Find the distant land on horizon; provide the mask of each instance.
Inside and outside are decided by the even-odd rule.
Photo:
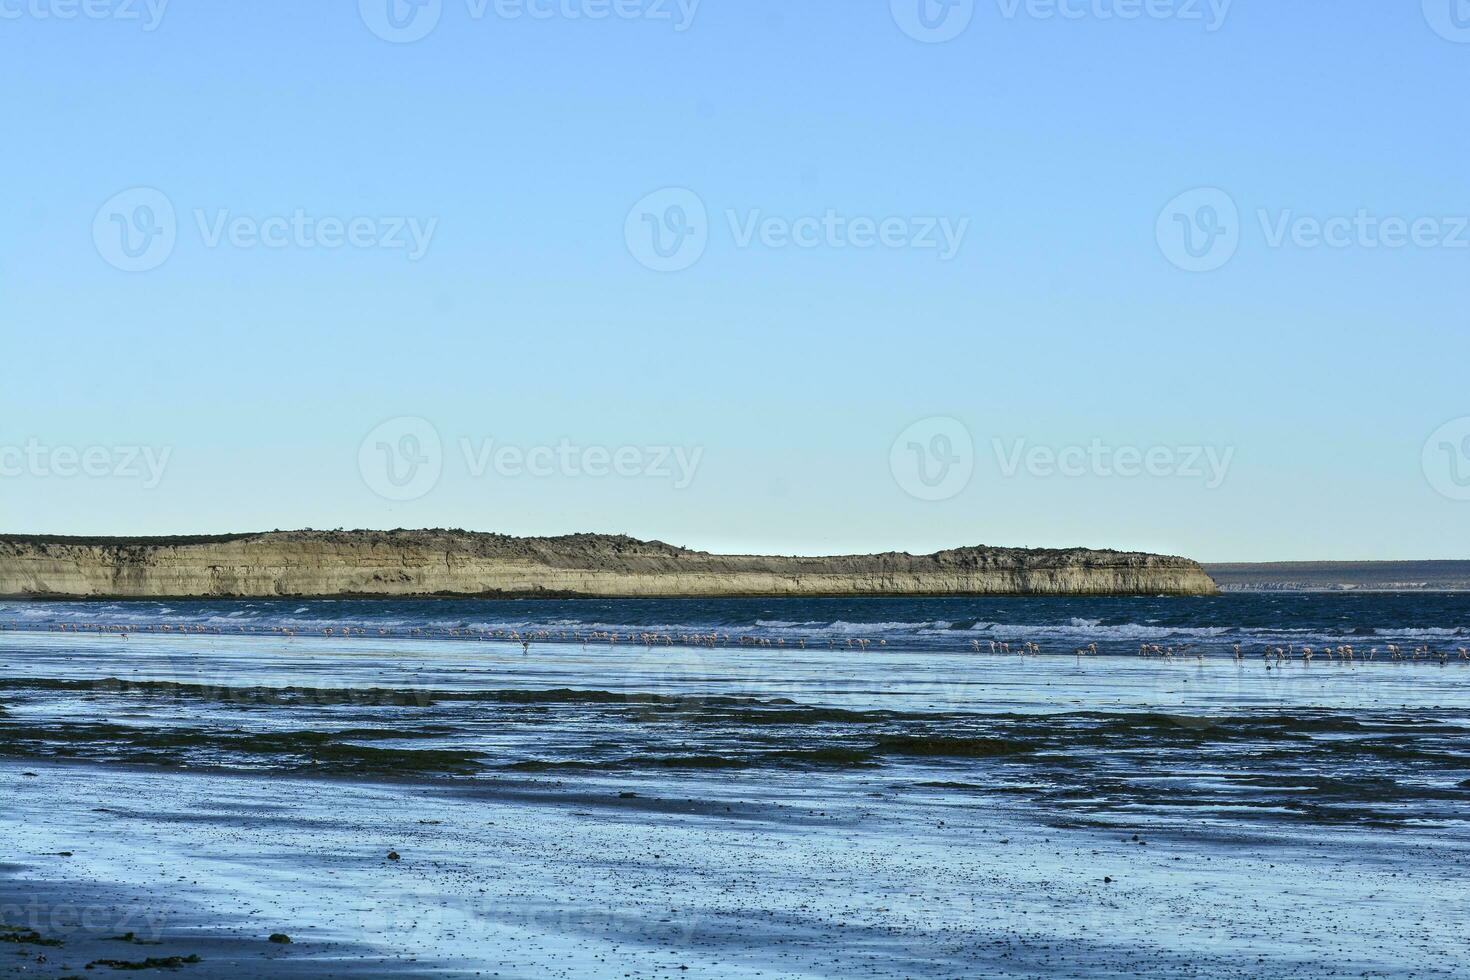
[[[1036,549],[964,547],[923,555],[896,553],[819,557],[717,555],[619,535],[577,534],[554,537],[519,537],[454,529],[401,530],[287,531],[190,537],[84,537],[0,534],[0,595],[89,598],[412,596],[527,596],[686,597],[818,595],[1063,595],[1144,594],[1213,595],[1218,589],[1197,563],[1181,557],[1091,549]]]
[[[1470,560],[1427,560],[1423,561],[1304,561],[1247,563],[1203,563],[1204,569],[1218,584],[1222,592],[1269,591],[1292,592],[1319,591],[1470,591]]]

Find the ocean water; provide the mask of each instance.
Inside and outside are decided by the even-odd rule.
[[[74,854],[65,871],[81,881],[125,886],[156,874],[145,853],[187,873],[226,929],[287,901],[295,928],[413,958],[417,969],[597,975],[616,962],[621,972],[775,976],[1085,974],[1465,975],[1470,956],[1463,886],[1470,832],[1470,606],[1470,595],[1416,594],[1229,595],[1213,598],[622,600],[322,600],[0,603],[0,753],[17,805],[7,829],[21,851]],[[380,895],[383,842],[437,855],[432,868]]]
[[[28,630],[109,626],[148,630],[263,633],[285,629],[301,634],[350,631],[370,636],[479,640],[512,631],[550,634],[544,639],[565,639],[564,634],[655,632],[759,637],[775,643],[828,645],[858,638],[923,650],[969,651],[972,641],[1029,639],[1044,645],[1046,653],[1068,653],[1089,642],[1126,654],[1141,642],[1166,643],[1218,652],[1237,642],[1248,644],[1470,642],[1470,593],[1411,592],[1403,593],[1272,593],[1202,597],[777,598],[755,599],[302,599],[43,602],[0,599],[0,629]]]

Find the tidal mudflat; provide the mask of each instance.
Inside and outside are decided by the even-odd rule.
[[[595,603],[395,602],[6,603],[0,610],[0,828],[0,972],[21,976],[103,975],[134,966],[198,976],[1460,976],[1469,960],[1470,668],[1455,652],[1470,639],[1467,599],[1441,595],[1106,600],[894,600]],[[1364,659],[1390,646],[1448,656]],[[990,640],[1041,654],[990,653]],[[1303,645],[1335,653],[1303,661]]]

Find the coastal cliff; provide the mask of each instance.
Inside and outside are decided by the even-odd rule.
[[[1082,549],[1048,550],[971,547],[918,556],[901,553],[830,557],[719,556],[621,536],[583,534],[540,539],[440,530],[335,532],[303,531],[179,538],[88,538],[0,535],[0,595],[127,598],[204,597],[476,595],[687,596],[796,595],[906,595],[1215,594],[1215,583],[1196,562],[1176,557]]]

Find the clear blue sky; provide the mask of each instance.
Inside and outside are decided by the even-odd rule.
[[[1270,236],[1284,217],[1436,218],[1443,240],[1470,211],[1469,39],[1433,0],[1398,3],[1233,3],[1220,22],[1204,0],[1154,0],[1156,17],[1117,18],[1118,0],[1071,0],[1068,18],[1006,0],[978,0],[965,30],[939,44],[887,0],[703,0],[687,24],[676,0],[617,0],[628,17],[588,18],[599,0],[537,0],[552,17],[476,15],[476,0],[442,0],[424,38],[395,44],[375,1],[169,3],[155,23],[144,0],[90,0],[92,14],[64,20],[72,0],[0,0],[4,196],[0,200],[0,464],[0,529],[60,533],[211,532],[311,526],[451,526],[521,533],[615,530],[707,549],[816,553],[991,544],[1141,548],[1217,560],[1467,557],[1470,502],[1455,499],[1470,474],[1470,430],[1437,428],[1470,414],[1470,247],[1369,248],[1359,231],[1340,249]],[[790,222],[831,212],[845,219],[967,222],[958,250],[862,246],[822,231],[807,248],[740,234],[753,216]],[[1238,245],[1221,267],[1198,273],[1168,237],[1170,200],[1197,188],[1219,188],[1238,209]],[[687,269],[654,272],[635,202],[663,188],[686,188],[705,209],[703,251]],[[380,235],[399,217],[433,226],[426,250],[337,246],[289,231],[281,248],[253,244],[249,226],[300,212],[310,220],[367,218]],[[557,462],[547,476],[472,467],[463,447],[636,447],[640,475],[592,477]],[[160,191],[175,212],[175,241],[157,268],[133,272],[106,239],[115,218],[143,220],[136,195],[105,208],[114,195],[138,187]],[[441,442],[437,478],[401,494],[371,473],[374,453],[425,448],[368,433],[398,416],[426,419]],[[1006,463],[1015,446],[1056,451],[1095,445],[1164,451],[1165,475],[1118,476],[1089,462],[1078,476]],[[910,441],[974,473],[929,495],[902,466]],[[689,485],[654,471],[660,445],[701,454]],[[1189,475],[1191,446],[1231,453],[1222,481]],[[159,480],[126,465],[127,446],[169,453]],[[941,422],[905,429],[933,416],[958,420],[975,450],[932,441]],[[97,475],[67,475],[66,449],[108,453]],[[210,227],[243,216],[246,238],[212,240]],[[1211,219],[1186,197],[1196,233]],[[678,221],[657,197],[651,220]]]

